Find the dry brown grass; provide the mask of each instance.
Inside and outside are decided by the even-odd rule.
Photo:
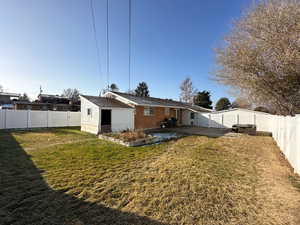
[[[14,133],[10,144],[0,136],[0,175],[4,182],[0,183],[0,191],[6,195],[0,195],[0,224],[128,224],[135,225],[139,224],[156,225],[179,224],[231,225],[258,224],[299,225],[300,193],[297,188],[298,178],[293,175],[285,160],[280,156],[279,151],[270,137],[259,137],[249,136],[213,138],[201,137],[188,137],[159,145],[134,148],[129,148],[96,139],[79,144],[65,144],[52,146],[41,151],[23,151],[13,137],[17,137],[22,146],[33,147],[22,134]],[[84,140],[91,137],[80,137]]]

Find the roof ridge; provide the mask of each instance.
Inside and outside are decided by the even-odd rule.
[[[130,96],[142,98],[155,99],[166,101],[170,101],[174,102],[183,103],[184,105],[184,102],[178,101],[171,99],[166,99],[154,97],[148,96],[150,97],[146,96],[140,96],[128,93],[122,92],[111,91],[112,93],[119,94],[128,95]]]

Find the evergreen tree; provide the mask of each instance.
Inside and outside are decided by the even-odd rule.
[[[27,94],[25,92],[23,95],[19,97],[19,101],[26,102],[30,102],[30,100]]]
[[[144,82],[143,82],[139,83],[139,84],[135,90],[136,97],[137,96],[147,97],[151,96],[149,94],[149,90],[147,84]]]
[[[231,104],[228,98],[224,97],[222,98],[220,98],[216,104],[215,108],[217,111],[226,110],[230,108],[231,106]]]
[[[211,96],[209,91],[201,91],[203,92],[198,92],[194,98],[194,104],[205,108],[211,109],[213,108],[212,105]]]
[[[114,83],[113,82],[110,86],[110,90],[113,91],[118,92],[119,90],[118,86]]]

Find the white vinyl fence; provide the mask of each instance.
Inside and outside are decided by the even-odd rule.
[[[296,173],[300,174],[300,115],[294,116],[295,117],[287,116],[279,116],[268,114],[263,114],[254,112],[230,114],[230,113],[225,112],[216,114],[212,113],[202,114],[198,119],[198,125],[203,127],[226,128],[231,128],[235,124],[252,124],[256,125],[258,131],[262,131],[271,132],[273,137],[280,149],[284,154],[287,159],[294,169]]]
[[[270,126],[270,130],[274,139],[281,150],[284,154],[287,159],[294,169],[296,173],[300,174],[300,115],[298,115],[294,117],[289,116],[283,117],[285,116],[272,116]]]
[[[199,126],[205,127],[220,128],[231,128],[235,124],[253,124],[257,126],[257,130],[260,131],[264,131],[271,132],[270,123],[271,123],[272,115],[268,114],[264,114],[248,112],[238,113],[233,114],[225,112],[223,113],[211,113],[199,114],[197,123],[195,123]]]
[[[14,129],[21,128],[19,129],[30,128],[56,127],[63,127],[80,126],[80,112],[45,111],[18,110],[0,110],[0,129]]]

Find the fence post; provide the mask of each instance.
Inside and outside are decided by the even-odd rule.
[[[209,124],[208,125],[210,129],[211,126],[211,114],[209,114]]]
[[[67,127],[69,127],[70,121],[69,122],[70,118],[70,113],[71,112],[67,111]]]
[[[29,108],[27,111],[27,128],[29,128]]]
[[[237,114],[237,124],[239,124],[239,114]]]
[[[4,129],[8,128],[7,127],[7,109],[4,109]]]
[[[49,110],[47,110],[47,122],[46,120],[47,124],[48,125],[46,125],[48,129],[49,125]]]
[[[300,174],[300,140],[297,138],[296,139],[296,149],[295,147],[296,155],[296,173]],[[296,138],[297,136],[298,137],[300,129],[300,115],[296,115],[296,132],[295,130],[296,134]]]
[[[254,125],[256,125],[256,114],[254,114]]]
[[[224,114],[222,114],[222,125],[224,128]]]

